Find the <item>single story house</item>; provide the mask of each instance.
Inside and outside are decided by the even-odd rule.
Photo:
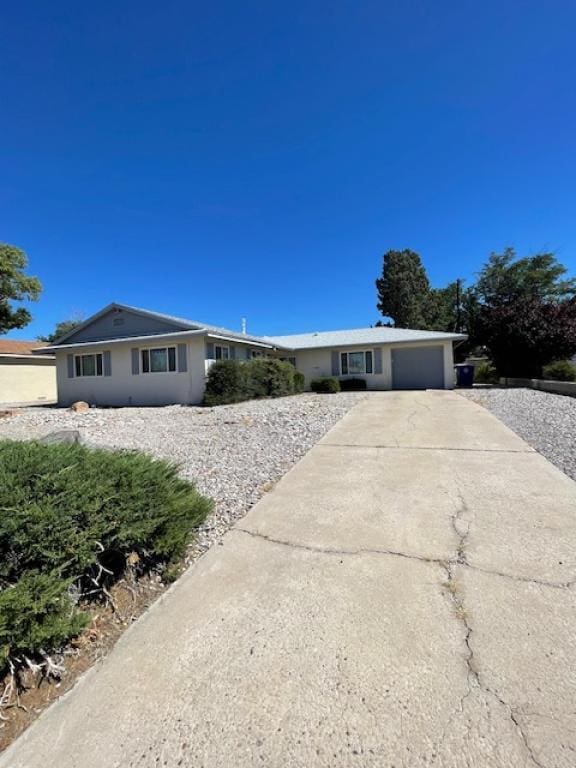
[[[402,389],[453,388],[453,343],[465,339],[464,335],[381,327],[281,336],[255,336],[113,302],[43,351],[56,355],[59,403],[66,406],[80,399],[96,405],[124,406],[129,405],[197,404],[202,401],[207,371],[213,362],[220,359],[248,359],[255,356],[269,355],[289,360],[305,375],[307,387],[318,376],[360,377],[366,380],[368,389]]]
[[[53,354],[45,355],[35,354],[36,350],[42,346],[41,342],[35,341],[23,341],[0,338],[0,406],[41,404],[56,402],[57,397],[56,384],[56,363]]]

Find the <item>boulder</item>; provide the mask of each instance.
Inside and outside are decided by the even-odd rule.
[[[66,430],[59,430],[48,434],[41,438],[39,442],[46,444],[52,444],[63,443],[72,444],[81,443],[82,441],[81,435],[79,431],[74,429],[70,429]]]
[[[90,405],[83,401],[77,401],[72,404],[69,409],[70,410],[77,413],[87,413],[90,409]]]

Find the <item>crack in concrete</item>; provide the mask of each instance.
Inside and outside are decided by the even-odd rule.
[[[325,548],[292,542],[286,540],[278,539],[256,531],[252,531],[236,525],[231,531],[244,533],[252,537],[261,539],[270,543],[294,549],[312,552],[312,553],[336,556],[355,556],[365,554],[386,555],[391,556],[428,563],[439,563],[444,562],[439,559],[406,553],[399,551],[390,549],[360,548],[353,550],[343,549]]]
[[[361,548],[354,550],[323,548],[277,539],[267,535],[237,526],[231,530],[284,547],[332,556],[352,556],[367,554],[390,556],[427,563],[435,564],[441,567],[446,575],[447,579],[444,585],[450,595],[457,619],[465,626],[464,643],[466,648],[465,661],[467,669],[467,692],[460,698],[459,707],[460,714],[464,709],[464,702],[477,689],[489,695],[507,709],[510,720],[514,725],[533,764],[539,768],[545,768],[535,755],[524,730],[513,707],[494,691],[484,684],[476,664],[472,640],[473,631],[456,578],[456,569],[460,567],[475,569],[467,560],[466,551],[467,539],[470,533],[470,523],[463,519],[469,508],[460,493],[460,504],[451,517],[451,523],[457,537],[456,557],[448,559],[434,558],[411,554],[391,549]],[[515,577],[491,571],[482,571],[490,574],[515,579]],[[555,584],[535,581],[546,586],[560,586]]]
[[[537,456],[542,455],[530,448],[526,449],[484,448],[477,448],[438,446],[424,446],[398,445],[398,438],[393,438],[396,444],[355,444],[319,442],[314,448],[346,448],[365,449],[369,448],[388,449],[393,449],[427,451],[458,452],[520,454],[532,454]]]
[[[475,571],[523,583],[528,583],[556,589],[566,589],[576,585],[576,577],[572,580],[565,582],[554,582],[516,575],[484,568],[471,563],[467,559],[449,558],[442,558],[408,553],[397,550],[382,548],[339,549],[326,547],[319,547],[276,538],[257,531],[252,531],[237,525],[230,532],[240,532],[279,546],[331,556],[356,556],[367,554],[390,556],[427,563],[437,564],[444,568],[448,565],[460,565]]]
[[[493,690],[483,683],[479,670],[476,664],[472,640],[473,631],[465,605],[463,596],[459,588],[455,573],[457,567],[470,567],[466,554],[467,540],[470,533],[470,522],[463,520],[469,509],[462,493],[458,490],[459,504],[451,519],[452,526],[457,537],[456,559],[448,561],[444,566],[447,578],[445,585],[454,606],[456,618],[462,623],[465,631],[464,642],[466,649],[465,661],[467,668],[467,692],[460,698],[460,711],[463,712],[465,700],[472,694],[474,689],[478,689],[491,696],[503,706],[508,712],[509,717],[520,737],[530,759],[537,768],[544,768],[544,765],[540,762],[530,744],[526,733],[513,707]]]
[[[460,714],[464,711],[464,702],[475,690],[479,690],[492,697],[507,710],[509,718],[516,730],[532,763],[539,768],[545,768],[536,755],[516,711],[510,704],[483,682],[476,661],[472,641],[473,631],[456,576],[457,568],[467,568],[518,581],[527,582],[555,588],[565,588],[574,584],[576,580],[562,584],[519,577],[474,566],[468,560],[466,550],[471,527],[470,521],[466,519],[469,509],[462,493],[458,491],[458,506],[450,518],[452,528],[456,536],[456,557],[445,559],[421,556],[391,549],[369,548],[359,548],[355,550],[324,548],[282,540],[237,526],[232,530],[285,547],[333,556],[354,556],[364,554],[385,555],[439,565],[447,575],[444,586],[449,594],[457,619],[464,626],[465,662],[467,671],[466,678],[467,692],[460,698],[459,705]],[[443,731],[444,735],[453,719],[453,714]]]

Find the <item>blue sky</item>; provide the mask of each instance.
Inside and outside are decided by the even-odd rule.
[[[576,6],[575,2],[412,0],[368,2],[151,2],[27,2],[6,4],[2,15],[0,61],[0,240],[23,247],[45,288],[41,300],[33,305],[34,323],[12,337],[33,338],[73,314],[88,315],[114,300],[237,328],[245,315],[251,333],[280,333],[365,326],[378,320],[374,285],[385,249],[410,247],[421,254],[434,286],[459,277],[471,279],[490,251],[513,245],[523,254],[551,248],[576,273]]]

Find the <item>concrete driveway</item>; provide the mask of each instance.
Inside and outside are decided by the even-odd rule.
[[[374,393],[354,408],[225,538],[223,546],[212,548],[123,638],[105,662],[90,673],[0,758],[0,768],[261,767],[487,768],[537,766],[574,768],[576,755],[576,485],[479,406],[450,392]]]

